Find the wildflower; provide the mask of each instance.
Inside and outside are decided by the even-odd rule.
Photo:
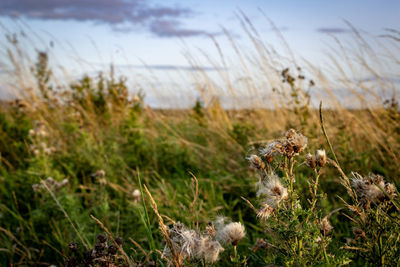
[[[306,156],[306,162],[305,160],[306,165],[313,169],[317,168],[316,167],[316,163],[317,164],[315,157],[311,154],[309,152]]]
[[[48,186],[52,186],[56,184],[56,182],[52,177],[48,177],[46,180],[46,182]]]
[[[190,257],[194,252],[194,247],[196,243],[195,236],[195,231],[187,229],[183,224],[178,222],[174,224],[171,228],[168,229],[168,233],[175,251],[176,251],[184,258]],[[163,254],[165,256],[171,256],[170,248],[167,245],[164,249]]]
[[[355,190],[357,194],[360,198],[364,205],[364,206],[368,206],[368,202],[377,203],[384,201],[388,199],[387,195],[392,198],[396,198],[396,189],[394,185],[390,183],[386,183],[383,177],[379,175],[371,174],[365,177],[363,177],[357,173],[353,173],[352,186]]]
[[[68,179],[64,179],[60,182],[55,182],[54,187],[55,189],[59,189],[66,186],[68,183],[69,182]]]
[[[315,159],[319,167],[322,167],[326,165],[327,161],[326,153],[325,150],[321,149],[323,150],[317,150],[316,154]]]
[[[301,134],[296,132],[294,129],[289,129],[285,134],[284,147],[285,145],[285,155],[288,157],[292,157],[302,152],[306,148],[308,140],[305,136]]]
[[[275,155],[280,154],[282,154],[284,150],[282,143],[278,140],[270,143],[263,149],[260,150],[260,154],[263,156],[266,161],[266,162],[271,163]]]
[[[193,258],[203,259],[207,262],[211,263],[217,261],[220,253],[224,250],[221,245],[218,241],[212,239],[211,235],[202,235],[194,230],[188,229],[181,223],[178,222],[168,229],[168,233],[175,251],[179,254],[182,259],[194,257]],[[166,255],[171,256],[170,248],[167,245],[164,249],[163,255],[166,256]]]
[[[320,230],[323,235],[326,236],[333,228],[329,221],[328,217],[327,216],[323,218],[321,222]]]
[[[386,183],[384,189],[387,194],[392,198],[396,198],[397,194],[396,196],[396,187],[391,183]]]
[[[225,244],[231,244],[234,246],[236,246],[240,240],[244,238],[245,234],[245,229],[243,225],[239,222],[231,222],[223,227],[221,230],[217,231],[217,240],[220,241]]]
[[[198,248],[196,252],[196,257],[199,258],[203,258],[205,261],[209,263],[213,263],[217,261],[219,257],[219,254],[224,251],[224,250],[220,243],[217,241],[212,240],[210,237],[206,236],[206,237],[202,236],[199,241]]]
[[[186,230],[186,228],[183,232],[182,230],[179,235],[180,235],[180,251],[184,256],[185,257],[191,257],[195,252],[196,245],[196,241],[198,237],[198,234],[193,230]]]
[[[32,184],[32,188],[34,192],[39,192],[40,188],[40,185],[38,184]]]
[[[132,192],[132,196],[135,202],[139,202],[141,198],[141,194],[139,190],[137,189],[136,189]]]
[[[268,205],[274,208],[278,206],[279,203],[283,200],[288,198],[288,194],[287,190],[281,183],[279,179],[275,174],[271,174],[268,179],[267,182],[263,182],[259,184],[259,189],[257,193],[257,196],[263,195],[267,196],[265,200]]]
[[[295,156],[302,152],[306,148],[308,140],[303,134],[297,133],[294,129],[290,129],[290,130],[286,132],[284,138],[282,138],[270,143],[263,149],[260,152],[267,162],[271,162],[275,155],[280,154],[290,158]]]
[[[257,217],[261,219],[262,220],[268,219],[272,214],[274,210],[274,208],[273,208],[267,204],[265,203],[261,209],[259,211],[257,215]]]
[[[250,167],[254,169],[265,169],[265,165],[261,158],[259,156],[255,155],[251,155],[251,156],[246,159],[248,159],[250,163]]]
[[[215,227],[213,223],[214,222],[209,222],[208,225],[207,225],[205,230],[207,235],[211,236],[209,237],[214,237],[216,236],[216,232]]]
[[[136,94],[135,94],[132,99],[133,103],[138,103],[140,100],[139,96]]]

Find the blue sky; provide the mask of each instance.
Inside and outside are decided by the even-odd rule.
[[[0,0],[0,22],[7,30],[19,32],[22,28],[30,36],[38,35],[43,42],[35,42],[36,48],[41,49],[52,41],[56,44],[51,50],[52,56],[57,59],[57,64],[72,72],[76,69],[76,61],[87,71],[100,69],[111,64],[137,66],[145,63],[159,70],[163,70],[178,66],[189,66],[183,53],[188,47],[194,50],[200,49],[206,51],[212,57],[217,55],[216,50],[208,35],[213,35],[229,56],[228,41],[221,33],[221,26],[230,31],[237,41],[246,45],[247,39],[241,29],[237,16],[240,9],[247,15],[265,40],[279,48],[280,44],[260,9],[268,16],[281,31],[287,41],[295,52],[317,64],[323,63],[322,58],[332,34],[346,40],[350,30],[343,20],[351,22],[356,27],[373,35],[383,34],[385,28],[400,29],[400,0],[338,0],[334,1],[318,0],[263,0],[230,1],[226,0],[179,1],[175,0],[154,1],[146,0]]]
[[[99,51],[105,61],[120,60],[118,54],[123,50],[134,64],[140,59],[149,64],[165,64],[172,65],[185,63],[181,55],[182,46],[176,35],[183,36],[188,44],[193,44],[206,50],[212,44],[204,33],[216,34],[221,32],[221,25],[241,38],[241,33],[238,21],[235,17],[239,9],[246,14],[265,37],[273,36],[270,26],[258,9],[262,10],[282,31],[285,37],[295,50],[302,51],[306,55],[319,48],[323,48],[327,33],[345,35],[348,28],[342,20],[346,19],[357,27],[373,34],[382,33],[384,28],[400,29],[400,1],[390,0],[359,0],[353,1],[347,0],[327,1],[321,0],[287,1],[258,1],[254,0],[240,1],[212,1],[208,0],[196,1],[191,0],[185,1],[109,0],[1,0],[0,5],[1,23],[8,28],[15,28],[15,16],[23,20],[32,30],[46,39],[55,38],[58,42],[70,44],[81,52],[88,62],[99,62]],[[59,57],[65,57],[65,51],[57,51]]]

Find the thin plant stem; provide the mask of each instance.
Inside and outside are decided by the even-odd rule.
[[[46,189],[49,193],[50,195],[56,203],[57,205],[63,213],[64,215],[70,223],[73,229],[77,235],[81,242],[85,247],[87,250],[88,248],[88,246],[80,234],[75,225],[72,221],[68,214],[57,199],[54,194],[47,185],[45,181],[41,181],[42,184]]]

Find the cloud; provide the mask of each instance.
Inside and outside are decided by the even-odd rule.
[[[185,36],[196,36],[206,34],[206,31],[180,28],[178,19],[186,17],[194,13],[191,9],[179,7],[171,7],[155,5],[151,5],[145,0],[0,0],[0,16],[13,17],[23,17],[31,19],[52,20],[65,20],[86,21],[100,23],[105,23],[111,25],[113,30],[122,31],[127,31],[133,28],[133,25],[139,25],[148,29],[157,36],[162,37]]]
[[[208,35],[216,35],[202,30],[196,30],[192,29],[182,28],[180,22],[176,20],[154,20],[150,25],[150,31],[156,35],[160,37],[172,37],[176,36],[183,37],[187,37],[203,35],[205,36]]]
[[[317,28],[316,31],[320,33],[333,34],[337,34],[348,33],[352,32],[348,29],[339,27],[320,27],[322,28]]]

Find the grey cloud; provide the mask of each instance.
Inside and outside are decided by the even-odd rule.
[[[115,31],[128,31],[138,24],[148,29],[157,36],[162,37],[185,36],[195,36],[207,34],[206,31],[181,28],[178,20],[194,13],[189,8],[174,7],[170,7],[155,5],[151,5],[145,0],[0,0],[0,16],[15,17],[22,17],[34,19],[51,20],[64,20],[87,21],[110,24]]]
[[[189,37],[193,36],[206,35],[211,34],[205,31],[183,28],[182,28],[180,22],[175,20],[155,20],[157,21],[153,21],[150,25],[150,31],[154,34],[160,37],[172,37],[176,36],[183,37]]]
[[[315,30],[320,33],[335,34],[339,34],[352,32],[348,29],[339,27],[322,27]]]

